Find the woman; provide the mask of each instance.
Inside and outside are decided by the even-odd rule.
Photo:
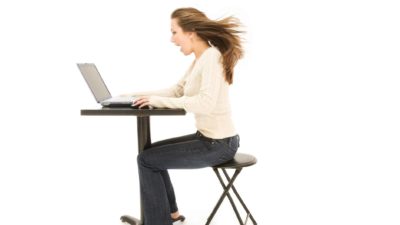
[[[233,158],[239,146],[239,139],[231,119],[228,89],[233,80],[233,72],[235,64],[243,55],[240,36],[241,31],[235,30],[240,26],[235,18],[230,17],[217,21],[208,19],[205,14],[195,8],[181,8],[174,11],[171,16],[171,28],[172,36],[171,41],[178,46],[184,55],[194,54],[195,59],[183,78],[174,86],[164,90],[131,94],[137,97],[133,104],[141,108],[146,106],[164,108],[182,108],[195,115],[197,132],[192,134],[155,143],[149,148],[138,155],[139,175],[145,225],[170,225],[176,221],[186,219],[179,213],[172,184],[167,169],[199,168],[208,167],[223,163]]]

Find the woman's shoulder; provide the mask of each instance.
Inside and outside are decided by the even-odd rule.
[[[210,47],[204,51],[201,57],[201,61],[206,62],[215,61],[219,61],[221,56],[221,54],[219,50],[215,47],[211,46],[213,47]]]
[[[209,47],[206,51],[208,55],[219,56],[221,56],[221,53],[218,48],[217,48],[213,46]]]

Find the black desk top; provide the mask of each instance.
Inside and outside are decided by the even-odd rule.
[[[141,109],[126,107],[116,108],[118,107],[102,107],[104,108],[92,109],[81,109],[81,115],[84,116],[137,116],[141,117],[146,116],[155,116],[160,115],[158,116],[171,115],[185,115],[186,111],[182,109],[161,109],[157,108],[153,109]]]

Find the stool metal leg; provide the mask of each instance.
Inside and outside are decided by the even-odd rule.
[[[235,213],[240,225],[244,225],[243,221],[240,215],[235,203],[234,203],[233,199],[228,190],[227,195],[228,198]],[[224,181],[219,172],[218,171],[217,175],[222,187],[223,187],[224,191],[227,188]],[[225,169],[220,169],[224,172],[225,176],[227,176],[228,175]],[[228,185],[231,180],[227,178]],[[232,186],[233,187],[234,187],[233,183]]]
[[[230,181],[224,190],[224,191],[216,205],[213,210],[211,214],[207,220],[207,221],[206,225],[209,225],[211,221],[215,215],[216,212],[220,206],[223,201],[223,200],[227,195],[230,188],[232,187],[233,183],[237,177],[238,175],[241,171],[241,169],[237,169],[232,177]],[[214,172],[216,173],[220,180],[221,179],[222,179],[217,169],[215,168],[214,167]],[[243,223],[240,224],[243,225]]]
[[[242,199],[238,193],[234,185],[232,185],[231,189],[232,189],[237,198],[245,210],[247,214],[245,224],[247,223],[247,219],[249,216],[254,225],[257,225],[257,223],[247,207]],[[229,183],[231,180],[226,170],[224,169],[222,169],[226,179],[227,179]]]

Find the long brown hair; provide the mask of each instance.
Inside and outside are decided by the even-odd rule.
[[[203,40],[218,48],[222,55],[222,60],[225,76],[225,80],[230,84],[232,84],[234,67],[239,59],[243,57],[243,52],[240,34],[244,32],[237,29],[241,26],[237,18],[231,16],[220,20],[211,20],[202,12],[194,8],[179,8],[174,11],[171,16],[172,19],[176,19],[180,27],[186,32],[194,32]]]

